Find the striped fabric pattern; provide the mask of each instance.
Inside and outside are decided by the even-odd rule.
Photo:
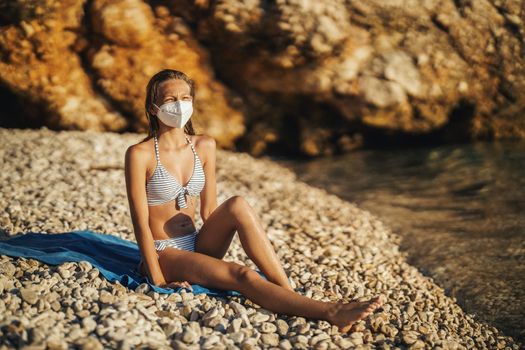
[[[196,237],[198,233],[198,230],[190,234],[182,236],[174,237],[168,239],[162,240],[154,240],[155,249],[158,251],[162,250],[168,247],[172,247],[178,249],[190,251],[195,251],[195,243]]]
[[[153,174],[146,185],[147,200],[149,206],[160,205],[175,200],[179,208],[187,208],[186,195],[198,196],[204,187],[205,181],[205,174],[200,160],[194,146],[186,135],[186,141],[189,143],[194,154],[194,165],[192,175],[186,185],[182,186],[167,170],[161,163],[160,160],[157,135],[154,135],[156,159],[157,159],[157,165]]]

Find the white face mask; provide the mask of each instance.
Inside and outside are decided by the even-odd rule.
[[[152,104],[158,109],[157,116],[162,122],[168,126],[179,128],[183,128],[192,115],[193,109],[193,105],[192,101],[177,101],[173,102],[169,102],[164,104],[159,107],[155,104]]]

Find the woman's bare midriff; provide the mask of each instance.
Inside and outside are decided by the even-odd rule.
[[[157,206],[149,206],[149,225],[154,240],[159,240],[182,236],[195,232],[196,228],[194,219],[195,213],[194,199],[187,195],[187,201],[188,207],[178,210],[175,205],[175,201],[171,201]]]

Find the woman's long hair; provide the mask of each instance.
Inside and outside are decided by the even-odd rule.
[[[180,79],[185,81],[190,87],[190,92],[193,102],[195,101],[195,82],[183,72],[171,69],[165,69],[152,76],[146,88],[145,111],[149,125],[148,136],[143,141],[147,140],[157,134],[159,129],[159,121],[157,116],[150,113],[150,110],[157,96],[158,88],[161,83],[170,79]],[[184,127],[184,132],[190,135],[196,135],[190,118]]]

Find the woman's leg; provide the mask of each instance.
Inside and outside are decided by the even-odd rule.
[[[241,196],[232,196],[216,208],[202,226],[196,239],[195,251],[204,254],[220,259],[224,257],[230,245],[236,231],[238,232],[240,241],[244,249],[248,256],[266,276],[268,280],[290,290],[294,290],[289,284],[288,278],[270,241],[265,233],[261,223],[252,207]]]
[[[338,303],[318,301],[301,295],[264,279],[255,271],[245,266],[232,262],[228,262],[200,253],[171,248],[167,248],[159,252],[159,264],[167,282],[178,281],[187,281],[192,284],[198,284],[203,286],[227,290],[236,290],[255,303],[269,310],[277,313],[314,319],[322,319],[338,326],[342,332],[348,331],[354,322],[364,317],[381,305],[380,299],[374,298],[365,302]]]

